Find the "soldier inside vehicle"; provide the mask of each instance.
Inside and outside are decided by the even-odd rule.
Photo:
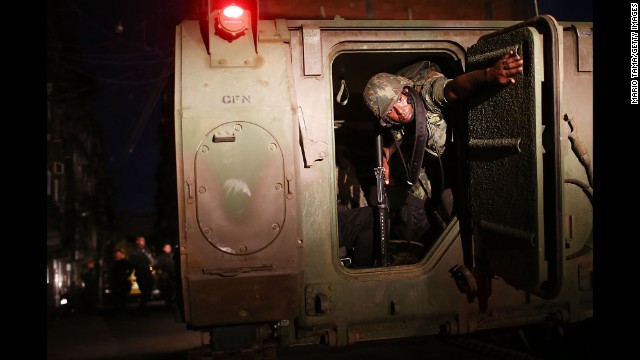
[[[464,124],[463,106],[446,106],[448,102],[469,97],[476,88],[493,84],[505,86],[515,81],[514,75],[522,73],[523,60],[512,50],[489,68],[463,74],[459,62],[437,52],[380,54],[355,53],[338,55],[333,64],[334,88],[337,94],[334,113],[335,121],[336,149],[347,148],[354,153],[357,181],[369,192],[368,203],[373,213],[373,224],[388,224],[388,230],[383,231],[384,225],[378,225],[372,240],[374,247],[372,266],[403,265],[416,263],[422,259],[447,227],[454,215],[453,197],[458,181],[457,147],[453,142],[455,127]],[[384,137],[383,163],[384,167],[384,186],[376,185],[376,165],[375,138],[378,134]],[[339,220],[339,232],[342,238],[346,228],[363,228],[360,220],[350,222],[340,215]],[[353,66],[357,64],[384,64],[389,73],[365,66]],[[362,95],[343,96],[349,89],[364,89]],[[385,203],[380,206],[380,194],[383,190]],[[401,71],[390,70],[395,64]],[[389,213],[382,217],[380,208]],[[348,251],[358,253],[357,247]],[[361,87],[363,80],[368,82]]]

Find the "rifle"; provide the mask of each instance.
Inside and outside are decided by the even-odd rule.
[[[383,165],[383,158],[384,154],[382,144],[382,135],[378,135],[376,139],[376,148],[377,166],[374,170],[376,181],[377,204],[379,220],[380,250],[381,263],[383,267],[389,265],[388,249],[388,219],[389,215],[388,213],[387,198],[385,186],[385,171]]]

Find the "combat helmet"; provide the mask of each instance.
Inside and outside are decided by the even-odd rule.
[[[407,78],[400,76],[387,73],[378,73],[369,79],[363,91],[363,97],[366,105],[380,121],[380,124],[385,127],[390,127],[394,124],[388,119],[386,115],[392,108],[395,102],[399,97],[402,91],[405,86],[412,86],[413,82]]]

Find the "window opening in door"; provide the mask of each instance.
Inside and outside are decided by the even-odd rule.
[[[335,141],[336,183],[339,236],[339,258],[343,265],[352,269],[415,264],[423,260],[455,215],[453,200],[458,174],[457,150],[453,140],[454,125],[465,111],[446,109],[441,116],[450,124],[446,131],[446,152],[439,154],[424,154],[425,171],[420,176],[421,184],[409,186],[405,170],[411,158],[412,140],[403,139],[399,148],[404,150],[389,157],[389,182],[383,186],[386,196],[383,207],[378,199],[379,178],[376,144],[377,136],[382,136],[382,142],[385,147],[395,143],[393,137],[398,135],[381,125],[365,104],[362,92],[371,77],[380,72],[395,74],[414,65],[426,62],[447,77],[452,78],[463,71],[460,62],[447,52],[433,50],[427,51],[387,51],[345,52],[337,55],[332,64],[334,131]],[[386,242],[381,242],[382,224],[386,224]],[[380,211],[386,208],[386,221],[380,222]]]

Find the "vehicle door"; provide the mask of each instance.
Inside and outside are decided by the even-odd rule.
[[[550,298],[556,294],[562,282],[562,190],[563,178],[560,151],[560,68],[561,44],[558,24],[551,16],[541,16],[483,37],[467,51],[467,72],[488,67],[509,50],[514,49],[524,60],[524,74],[517,77],[517,83],[506,87],[498,86],[469,101],[466,150],[467,166],[468,213],[465,222],[468,236],[473,236],[472,249],[468,246],[465,251],[472,254],[477,267],[490,276],[499,276],[512,286]]]

